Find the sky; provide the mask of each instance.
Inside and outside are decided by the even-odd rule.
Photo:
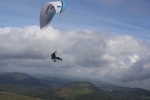
[[[23,72],[31,74],[41,74],[45,75],[56,74],[68,76],[85,77],[99,80],[107,82],[118,85],[124,86],[144,88],[150,90],[150,51],[150,12],[150,0],[81,0],[64,0],[67,4],[66,8],[64,12],[60,14],[56,14],[48,27],[44,30],[40,30],[39,23],[39,19],[40,11],[43,5],[52,0],[1,0],[0,3],[0,66],[0,72]],[[51,54],[57,49],[57,56],[62,57],[63,61],[57,61],[56,63],[51,60]]]

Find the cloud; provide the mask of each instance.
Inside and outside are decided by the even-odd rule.
[[[142,58],[134,63],[133,64],[132,66],[127,69],[122,73],[122,77],[118,80],[120,80],[124,82],[134,81],[138,80],[143,81],[141,80],[149,79],[150,77],[150,72],[149,74],[150,68],[150,62],[149,64],[150,59],[150,55],[149,54],[146,58]]]
[[[113,79],[120,82],[124,82],[139,81],[149,79],[150,77],[149,70],[150,72],[150,56],[149,49],[150,51],[150,46],[141,41],[137,40],[133,37],[129,35],[117,36],[112,36],[104,32],[94,32],[86,30],[62,31],[49,27],[44,30],[40,30],[38,26],[28,26],[23,28],[10,27],[0,28],[0,71],[21,71],[33,73],[41,73],[46,74],[50,73],[70,75],[77,76],[89,77],[94,78],[99,78],[99,79],[103,78]],[[63,61],[55,63],[51,60],[51,55],[55,50],[59,51],[57,55],[63,58]]]

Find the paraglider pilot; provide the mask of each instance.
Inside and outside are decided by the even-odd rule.
[[[56,55],[57,51],[55,51],[52,55],[51,53],[51,58],[55,63],[57,59],[58,60],[62,61],[62,58],[58,57],[56,57]]]

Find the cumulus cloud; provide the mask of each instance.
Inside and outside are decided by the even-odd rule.
[[[149,55],[146,57],[142,58],[139,60],[133,63],[133,65],[132,65],[127,69],[124,71],[122,71],[122,75],[121,78],[118,79],[124,82],[127,82],[136,80],[140,80],[141,81],[145,79],[149,79],[150,77],[150,72],[149,74],[150,68],[150,62],[149,64],[150,59],[150,55]]]
[[[102,32],[94,32],[86,30],[62,31],[49,27],[41,31],[38,26],[26,26],[28,27],[20,28],[10,27],[0,28],[0,71],[18,71],[42,73],[47,74],[45,73],[50,73],[70,75],[79,76],[99,78],[111,78],[121,82],[139,81],[140,80],[149,79],[150,77],[149,70],[150,72],[150,52],[149,54],[150,47],[143,42],[136,39],[129,35],[119,36],[112,36],[106,33]],[[51,54],[57,49],[57,55],[63,58],[63,61],[55,63],[51,60]]]

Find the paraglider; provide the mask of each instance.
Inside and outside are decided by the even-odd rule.
[[[52,55],[51,53],[51,58],[55,63],[57,59],[58,60],[62,61],[62,58],[58,57],[56,57],[56,55],[57,51],[55,51]]]
[[[53,2],[49,2],[45,4],[44,5],[41,10],[40,15],[40,29],[42,29],[49,25],[49,24],[53,18],[56,13],[61,13],[65,10],[66,6],[65,2],[61,1],[55,1]],[[52,55],[51,53],[51,58],[55,63],[57,59],[58,60],[62,61],[62,58],[58,57],[56,57],[56,52],[58,51],[55,51]]]
[[[56,13],[61,13],[65,10],[66,6],[65,2],[61,1],[56,1],[52,2],[49,2],[45,4],[44,5],[41,10],[40,15],[40,29],[41,29],[47,26],[51,21]]]

